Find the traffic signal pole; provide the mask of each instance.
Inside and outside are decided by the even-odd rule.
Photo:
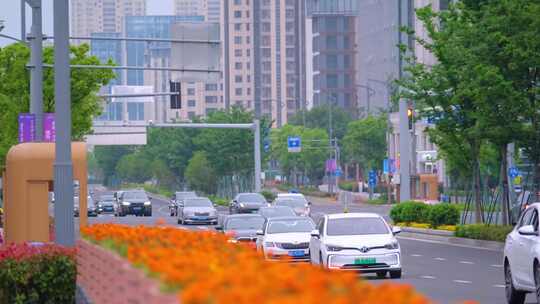
[[[30,113],[35,114],[35,141],[39,142],[42,141],[43,135],[43,125],[42,121],[43,117],[43,60],[42,49],[43,45],[42,22],[42,11],[41,0],[25,0],[32,7],[32,17],[31,34],[25,37],[30,41],[31,56],[30,57],[31,66],[30,77]]]

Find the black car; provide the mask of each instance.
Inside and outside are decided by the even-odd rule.
[[[258,214],[236,214],[227,216],[220,227],[216,227],[216,230],[229,234],[234,242],[255,242],[257,238],[257,231],[262,229],[265,221],[265,218]]]
[[[241,213],[250,213],[257,212],[261,207],[269,205],[266,200],[265,197],[258,193],[239,193],[233,200],[230,204],[229,208],[230,214]]]
[[[178,206],[182,205],[186,199],[192,198],[196,198],[198,197],[196,193],[194,192],[175,192],[175,193],[172,197],[170,202],[169,205],[170,216],[177,216],[178,214]]]
[[[115,211],[115,200],[114,195],[110,194],[106,194],[101,196],[97,205],[99,214],[100,213],[114,213]]]
[[[128,191],[122,191],[119,196],[117,196],[118,205],[115,212],[115,216],[125,216],[130,214],[138,216],[152,216],[152,204],[145,191],[141,190],[132,190]]]

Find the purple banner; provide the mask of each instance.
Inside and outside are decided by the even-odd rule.
[[[55,114],[53,113],[44,113],[43,120],[43,141],[46,142],[55,142]]]
[[[337,168],[337,164],[335,159],[328,159],[330,160],[326,160],[326,172],[335,172]]]
[[[29,142],[33,142],[35,139],[35,116],[34,114],[24,113],[20,113],[18,118],[19,124],[19,143]]]

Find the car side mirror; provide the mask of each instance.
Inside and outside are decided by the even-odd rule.
[[[320,234],[318,230],[312,230],[311,233],[311,237],[318,238],[320,238]]]
[[[533,229],[535,228],[531,225],[526,225],[524,226],[523,226],[518,229],[518,233],[521,235],[530,236],[538,236],[538,232]]]
[[[394,235],[398,234],[402,232],[401,228],[397,226],[393,226],[392,228],[392,232]]]
[[[256,235],[261,236],[265,235],[263,234],[265,233],[261,230],[257,230],[256,233]]]
[[[233,200],[233,204],[234,202],[235,204],[239,202],[237,200]]]
[[[309,200],[307,204],[309,205],[307,206],[309,206],[313,205],[312,204],[311,200],[310,202]]]

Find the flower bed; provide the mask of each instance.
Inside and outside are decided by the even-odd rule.
[[[75,251],[50,244],[33,245],[29,244],[10,244],[0,248],[0,303],[74,303],[76,286],[76,272]]]
[[[388,282],[378,285],[373,285],[358,279],[357,274],[330,272],[308,265],[292,265],[264,261],[257,252],[245,245],[229,243],[227,236],[211,232],[195,232],[173,228],[161,227],[132,227],[110,224],[102,224],[85,228],[82,232],[85,238],[110,249],[125,257],[134,265],[143,269],[151,276],[160,280],[163,290],[175,293],[182,303],[350,303],[380,303],[421,304],[430,302],[409,286]]]

